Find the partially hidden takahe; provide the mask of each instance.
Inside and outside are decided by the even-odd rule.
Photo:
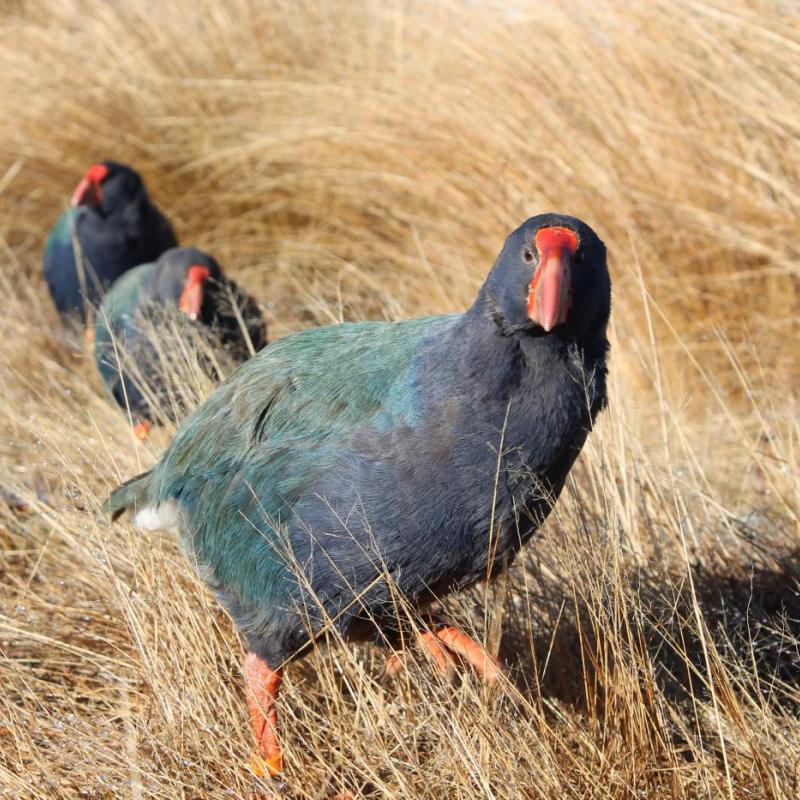
[[[266,344],[266,327],[258,304],[226,276],[215,258],[195,248],[175,248],[165,251],[155,262],[141,265],[127,272],[114,283],[99,307],[94,326],[94,349],[96,364],[107,390],[120,406],[129,412],[136,437],[142,440],[161,413],[174,420],[182,402],[169,389],[169,371],[174,368],[175,359],[185,358],[187,326],[193,328],[212,349],[226,355],[235,362],[243,362]],[[215,366],[200,354],[200,362],[211,378],[217,378]]]

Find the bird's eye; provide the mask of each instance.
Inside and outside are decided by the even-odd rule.
[[[526,263],[532,263],[534,256],[533,251],[529,248],[526,247],[523,252],[523,258]]]

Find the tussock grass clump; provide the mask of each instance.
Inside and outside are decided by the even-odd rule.
[[[63,334],[39,276],[45,234],[87,164],[105,156],[135,164],[184,243],[207,249],[269,312],[272,336],[339,319],[390,318],[461,309],[470,303],[506,233],[531,214],[554,209],[586,218],[608,244],[614,289],[610,402],[553,515],[506,577],[447,602],[447,610],[499,654],[509,669],[506,691],[489,695],[471,678],[445,687],[422,656],[410,655],[406,674],[381,684],[384,651],[371,647],[324,646],[288,671],[282,709],[289,797],[318,799],[346,788],[365,798],[797,797],[800,756],[800,649],[798,323],[800,16],[790,3],[620,2],[527,4],[234,2],[6,3],[0,27],[0,387],[0,489],[11,502],[0,506],[0,797],[244,797],[260,788],[245,769],[250,743],[240,677],[242,645],[169,536],[142,537],[126,524],[111,525],[97,511],[112,485],[151,465],[174,431],[169,422],[136,448],[123,413],[105,400],[90,354]],[[212,389],[191,348],[176,356],[174,391],[187,408]]]

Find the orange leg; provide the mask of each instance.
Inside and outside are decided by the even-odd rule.
[[[275,704],[282,680],[282,670],[271,670],[265,661],[252,652],[248,652],[244,660],[243,671],[245,677],[247,701],[257,749],[251,758],[251,769],[257,777],[274,776],[281,772],[282,764],[282,755],[277,736],[277,711]]]
[[[502,671],[497,660],[493,657],[480,645],[473,640],[457,627],[447,624],[438,626],[435,630],[435,634],[448,650],[464,659],[488,685],[494,685],[502,677]]]

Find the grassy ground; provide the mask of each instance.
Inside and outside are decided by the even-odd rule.
[[[0,798],[243,798],[260,788],[245,768],[250,745],[240,674],[242,648],[229,621],[198,582],[169,536],[145,537],[97,513],[110,487],[153,462],[173,432],[167,427],[138,449],[120,412],[106,403],[89,357],[64,338],[43,287],[39,262],[45,234],[87,163],[109,156],[136,164],[184,242],[207,248],[264,304],[276,337],[312,324],[458,310],[469,304],[507,232],[532,213],[558,209],[589,220],[609,246],[614,292],[611,403],[541,536],[499,584],[449,601],[449,612],[500,652],[509,672],[508,692],[491,696],[469,679],[450,689],[420,657],[397,681],[378,684],[385,653],[366,647],[329,646],[288,670],[284,715],[287,797],[321,799],[344,787],[365,798],[796,798],[800,793],[800,462],[798,308],[800,219],[800,15],[791,2],[638,2],[435,3],[187,2],[45,2],[5,2],[0,27],[0,484],[30,502],[33,514],[0,509]],[[198,398],[211,387],[192,379]]]

